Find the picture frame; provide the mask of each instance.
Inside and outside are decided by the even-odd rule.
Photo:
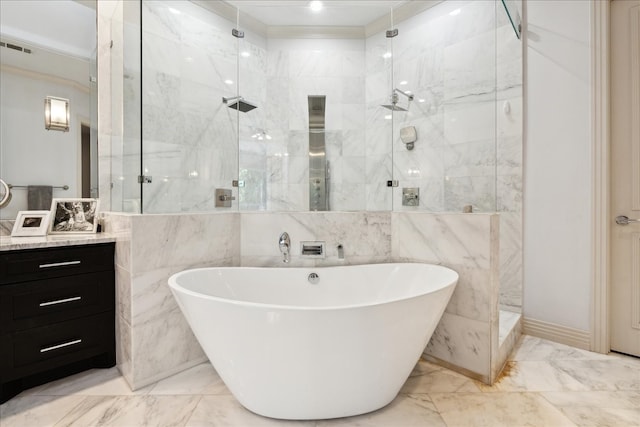
[[[96,233],[98,224],[99,200],[94,198],[54,198],[52,201],[49,234],[79,234]]]
[[[19,211],[11,233],[11,237],[27,237],[46,236],[49,227],[50,211],[42,210],[34,210],[32,211]]]

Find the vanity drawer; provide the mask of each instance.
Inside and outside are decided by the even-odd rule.
[[[0,285],[39,279],[74,275],[91,272],[113,270],[114,246],[111,242],[106,244],[85,245],[66,247],[12,251],[0,255]]]
[[[96,315],[82,318],[9,334],[2,336],[1,343],[3,348],[0,354],[0,366],[4,372],[3,381],[64,365],[104,353],[114,346],[114,311]]]
[[[0,333],[37,327],[68,320],[113,309],[115,304],[114,277],[114,271],[83,274],[75,276],[32,281],[19,284],[0,286]]]

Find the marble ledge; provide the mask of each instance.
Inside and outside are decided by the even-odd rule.
[[[115,242],[117,237],[110,233],[100,232],[102,233],[75,235],[52,235],[33,237],[22,237],[0,236],[0,252],[5,251],[45,248],[69,246],[88,245]]]

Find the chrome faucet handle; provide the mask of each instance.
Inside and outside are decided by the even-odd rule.
[[[280,235],[279,240],[279,245],[282,249],[282,247],[290,248],[290,238],[287,232],[284,232]]]
[[[283,260],[284,264],[289,262],[290,250],[291,245],[290,242],[290,238],[287,232],[284,232],[280,235],[279,240],[279,247],[280,251],[283,255]]]

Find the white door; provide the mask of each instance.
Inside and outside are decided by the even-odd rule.
[[[621,224],[611,221],[611,350],[640,357],[640,221],[634,221],[640,219],[640,0],[613,0],[611,4],[611,204],[611,213]],[[621,216],[627,217],[630,221],[625,225],[625,220]]]

